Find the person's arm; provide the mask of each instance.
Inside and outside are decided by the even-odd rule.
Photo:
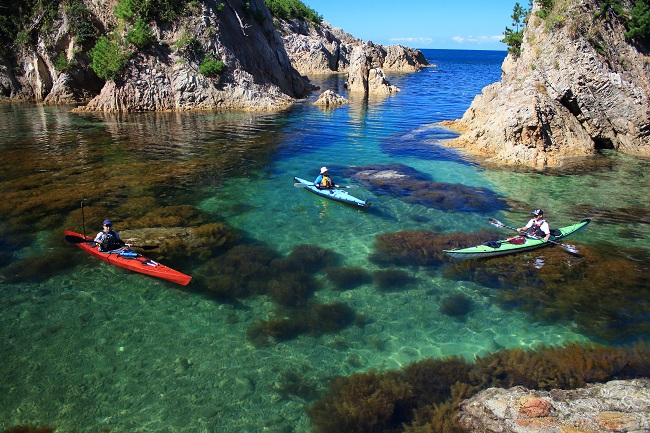
[[[321,175],[319,175],[314,182],[313,182],[315,186],[320,186],[321,181],[322,183],[323,176]]]
[[[523,232],[525,231],[532,226],[532,221],[534,220],[530,220],[527,224],[526,226],[522,227],[517,229],[518,232]]]

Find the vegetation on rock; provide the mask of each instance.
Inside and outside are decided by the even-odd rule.
[[[271,13],[274,17],[287,20],[294,19],[302,19],[319,25],[323,20],[322,16],[299,0],[264,0]]]

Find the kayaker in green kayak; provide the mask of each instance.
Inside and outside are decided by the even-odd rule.
[[[109,219],[105,219],[103,222],[103,230],[98,233],[94,240],[98,247],[99,251],[104,252],[112,251],[121,248],[125,246],[129,249],[130,244],[125,243],[120,237],[116,231],[112,229],[112,221]]]
[[[319,189],[331,189],[340,186],[333,183],[329,175],[329,170],[325,166],[320,168],[320,174],[314,182],[314,186],[315,186]]]
[[[544,214],[542,209],[535,209],[532,213],[533,217],[525,226],[517,229],[518,232],[522,233],[526,233],[530,236],[538,238],[544,241],[548,241],[551,235],[549,225],[544,218]]]

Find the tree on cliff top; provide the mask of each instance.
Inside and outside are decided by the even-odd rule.
[[[299,0],[264,0],[271,13],[274,17],[287,20],[292,19],[303,19],[311,22],[315,24],[320,24],[323,20],[322,16]]]

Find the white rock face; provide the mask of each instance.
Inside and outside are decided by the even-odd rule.
[[[594,0],[587,0],[580,2],[571,2],[564,14],[566,20],[562,26],[547,29],[547,22],[535,15],[536,5],[526,30],[520,58],[515,59],[510,54],[504,62],[502,80],[483,89],[460,120],[446,124],[462,133],[459,138],[451,141],[450,145],[462,147],[471,153],[499,163],[528,165],[533,167],[556,166],[569,157],[590,155],[601,149],[612,149],[631,154],[650,155],[650,59],[625,40],[623,26],[615,20],[599,21],[593,19],[599,7]],[[596,35],[603,39],[595,47],[593,42]]]

